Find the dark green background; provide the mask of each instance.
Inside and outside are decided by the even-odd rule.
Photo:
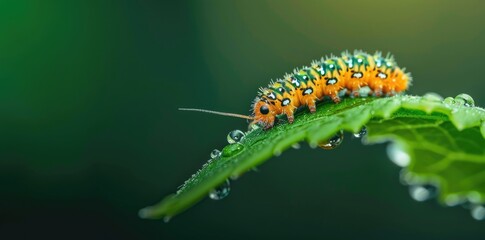
[[[212,149],[224,147],[227,132],[247,127],[245,120],[177,111],[177,107],[198,107],[246,114],[258,87],[266,85],[269,81],[324,55],[353,49],[392,52],[400,65],[412,72],[415,82],[409,92],[420,95],[432,91],[447,97],[466,92],[473,96],[478,105],[485,106],[485,23],[485,1],[478,1],[172,1],[38,1],[2,0],[0,8],[0,238],[112,239],[267,239],[274,237],[285,239],[309,238],[396,239],[484,239],[485,223],[474,221],[462,207],[445,208],[432,201],[418,204],[409,197],[407,188],[399,183],[399,168],[387,160],[385,145],[365,146],[348,136],[341,147],[332,151],[304,148],[289,151],[233,182],[231,196],[221,201],[205,200],[165,225],[162,221],[141,220],[137,216],[138,209],[154,203],[173,191],[207,160]]]

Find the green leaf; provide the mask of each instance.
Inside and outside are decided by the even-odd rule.
[[[390,156],[397,158],[397,163],[406,167],[402,178],[410,184],[420,184],[431,183],[437,185],[440,190],[439,200],[451,206],[467,199],[474,203],[484,203],[485,196],[485,110],[473,106],[473,99],[467,95],[459,95],[455,98],[442,99],[435,94],[428,94],[423,97],[409,96],[399,96],[384,98],[347,98],[338,104],[326,102],[319,105],[315,114],[309,114],[306,110],[298,113],[293,124],[282,123],[267,131],[256,129],[248,132],[240,142],[228,145],[222,151],[222,155],[209,161],[201,169],[185,182],[176,194],[169,195],[158,204],[140,210],[140,216],[144,218],[163,218],[167,220],[188,208],[209,194],[214,189],[230,178],[236,178],[272,157],[280,154],[286,149],[299,142],[306,141],[311,147],[315,147],[333,137],[342,130],[357,133],[366,125],[368,132],[365,141],[371,143],[391,141],[395,144]]]

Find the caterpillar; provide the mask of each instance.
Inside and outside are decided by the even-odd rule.
[[[290,124],[294,122],[294,112],[301,107],[306,106],[311,113],[315,112],[317,103],[327,98],[335,103],[339,103],[341,99],[339,93],[344,92],[344,96],[359,97],[361,88],[367,86],[370,90],[370,94],[377,97],[392,96],[407,90],[412,81],[411,73],[405,73],[405,68],[400,68],[396,63],[393,56],[389,54],[384,58],[379,51],[372,55],[362,51],[357,50],[352,54],[347,51],[338,56],[323,57],[319,60],[313,61],[309,67],[305,66],[300,69],[295,69],[293,73],[287,74],[281,79],[272,82],[266,87],[260,88],[256,97],[251,105],[252,112],[251,116],[200,109],[179,108],[180,110],[199,111],[228,116],[243,118],[252,120],[251,124],[256,124],[267,130],[273,127],[278,116],[285,115]]]

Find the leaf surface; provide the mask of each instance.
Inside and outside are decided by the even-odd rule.
[[[405,167],[403,178],[410,184],[435,184],[440,190],[439,200],[451,206],[467,200],[477,204],[485,202],[485,110],[473,106],[473,100],[465,98],[461,95],[443,100],[435,94],[429,94],[422,97],[405,95],[385,98],[347,98],[338,104],[326,102],[320,104],[315,114],[310,114],[305,110],[297,114],[294,124],[282,123],[267,131],[256,129],[249,131],[241,141],[224,147],[220,156],[210,160],[201,169],[185,182],[177,192],[166,197],[156,205],[141,209],[139,215],[143,218],[162,218],[169,219],[195,204],[228,179],[236,178],[274,156],[278,155],[295,144],[305,141],[312,147],[316,147],[336,135],[342,130],[357,133],[366,125],[368,132],[365,142],[374,143],[393,141],[396,147],[394,153],[398,163]]]

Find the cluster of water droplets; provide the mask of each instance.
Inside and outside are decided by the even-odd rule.
[[[437,181],[431,181],[417,176],[403,169],[402,168],[400,176],[400,182],[404,185],[409,186],[409,193],[412,199],[419,202],[427,201],[438,197],[439,191]],[[476,220],[485,220],[485,205],[479,203],[483,200],[478,192],[471,192],[466,198],[455,194],[450,194],[444,199],[444,203],[448,206],[461,206],[470,210],[471,216]],[[399,143],[390,143],[387,148],[387,153],[391,161],[397,165],[404,168],[410,164],[411,160],[409,155]]]
[[[323,141],[319,142],[317,146],[325,150],[331,150],[336,148],[341,145],[344,139],[344,132],[341,130],[334,135],[328,139]],[[367,133],[367,129],[364,125],[359,131],[352,134],[354,138],[358,138],[360,139],[364,137]]]
[[[427,180],[417,176],[403,169],[400,175],[400,182],[404,185],[409,187],[409,193],[412,199],[418,202],[422,202],[437,198],[439,194],[439,190],[438,185],[436,181],[430,181],[428,178]],[[401,154],[403,153],[398,153]]]
[[[475,102],[473,98],[470,95],[462,93],[462,94],[457,95],[454,99],[453,97],[448,97],[443,100],[443,103],[450,106],[458,106],[473,107],[475,106]]]
[[[208,164],[221,158],[221,156],[228,157],[232,156],[240,152],[244,147],[241,143],[245,136],[245,133],[240,130],[234,130],[229,132],[227,136],[227,140],[230,145],[227,146],[221,151],[215,148],[210,154],[211,159],[204,165],[204,167]],[[209,192],[209,198],[213,200],[220,200],[228,196],[230,192],[230,180],[226,179],[223,183]],[[236,176],[230,176],[233,180],[237,178]],[[252,130],[257,129],[256,127]]]

